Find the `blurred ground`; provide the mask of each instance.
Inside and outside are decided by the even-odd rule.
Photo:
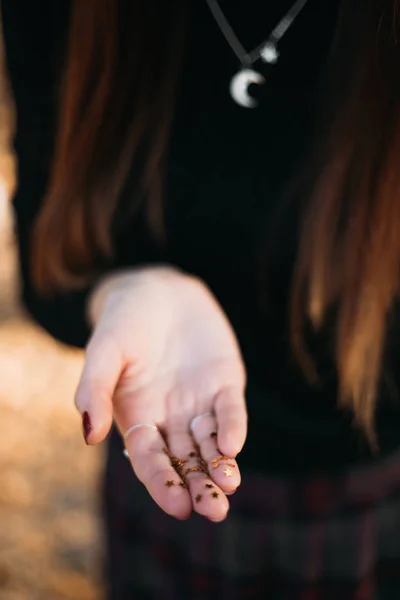
[[[97,581],[101,547],[100,531],[97,513],[97,486],[101,457],[97,449],[87,448],[82,439],[79,419],[73,406],[73,394],[81,364],[81,355],[58,345],[32,324],[22,313],[16,301],[16,271],[14,247],[9,231],[3,227],[0,236],[0,507],[0,600],[96,600],[101,598]]]
[[[73,394],[80,370],[82,357],[80,353],[60,346],[30,322],[18,303],[15,247],[11,232],[12,221],[6,197],[13,185],[13,160],[6,148],[7,137],[4,133],[4,88],[0,86],[0,166],[0,530],[0,600],[101,600],[100,565],[102,544],[98,510],[98,481],[103,458],[101,450],[87,447],[83,442],[79,419],[73,406]]]

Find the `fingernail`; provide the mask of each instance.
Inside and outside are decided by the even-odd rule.
[[[88,438],[93,429],[89,414],[86,410],[82,416],[82,425],[84,438],[87,445],[89,445]]]
[[[227,496],[230,496],[234,494],[236,493],[234,492],[238,491],[236,489],[230,492],[225,492],[226,497]]]

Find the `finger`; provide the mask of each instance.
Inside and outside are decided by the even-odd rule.
[[[118,348],[111,337],[103,335],[98,337],[95,333],[86,350],[85,364],[75,396],[75,404],[83,419],[84,433],[86,442],[92,445],[103,441],[111,428],[113,415],[112,398],[124,367],[122,356]]]
[[[127,452],[136,475],[145,486],[153,499],[166,513],[179,519],[187,519],[192,511],[192,501],[183,481],[172,466],[170,459],[164,450],[165,443],[158,429],[144,426],[133,430],[125,441]]]
[[[170,452],[173,457],[178,457],[183,463],[181,470],[182,475],[188,484],[194,510],[203,516],[215,522],[219,522],[225,519],[229,510],[229,503],[224,493],[211,478],[208,472],[208,466],[202,459],[194,443],[188,427],[187,422],[182,422],[169,427],[168,434],[168,447]]]
[[[225,493],[230,494],[234,492],[240,484],[241,480],[239,469],[235,459],[222,455],[217,445],[217,424],[216,417],[209,413],[204,415],[201,419],[195,420],[191,428],[194,438],[200,450],[201,455],[207,463],[210,475],[213,480]]]
[[[226,388],[219,392],[215,400],[215,413],[218,425],[218,430],[217,445],[223,454],[233,458],[242,450],[247,434],[247,413],[243,391],[237,388]]]

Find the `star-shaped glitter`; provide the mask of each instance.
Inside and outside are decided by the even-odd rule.
[[[218,498],[219,496],[218,492],[214,491],[215,492],[212,492],[211,496],[214,498]]]
[[[232,477],[233,475],[233,473],[231,469],[227,468],[223,471],[227,478],[228,477]]]
[[[214,487],[212,484],[207,483],[206,485],[205,483],[205,487],[210,489]]]
[[[196,503],[200,502],[200,501],[202,497],[202,495],[201,494],[197,494],[195,498]]]
[[[175,482],[171,480],[167,480],[165,485],[168,487],[170,487],[174,486]]]
[[[216,438],[217,436],[217,432],[215,431],[211,433],[210,436],[212,438]]]

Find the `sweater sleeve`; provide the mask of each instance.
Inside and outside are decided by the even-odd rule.
[[[21,294],[23,303],[35,321],[56,339],[66,344],[82,348],[86,345],[90,334],[90,329],[86,319],[86,304],[91,288],[87,288],[77,292],[59,294],[49,299],[42,298],[33,287],[30,268],[30,252],[32,227],[36,213],[36,209],[40,203],[46,189],[47,179],[45,172],[22,157],[19,152],[18,179],[18,184],[14,200],[15,230],[19,254],[19,261],[21,280]]]
[[[14,145],[17,161],[17,187],[14,197],[15,231],[19,254],[22,301],[33,318],[58,341],[77,347],[85,347],[91,332],[85,318],[87,298],[90,292],[90,288],[68,294],[61,294],[47,300],[38,295],[33,286],[30,269],[30,251],[33,226],[47,188],[53,146],[57,91],[60,74],[62,70],[64,47],[68,22],[69,0],[29,2],[22,0],[4,0],[0,3],[6,64],[16,111],[16,127]]]

